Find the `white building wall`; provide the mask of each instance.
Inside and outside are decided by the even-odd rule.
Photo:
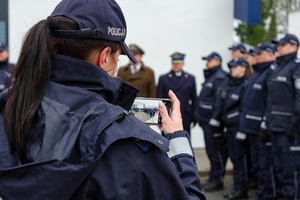
[[[199,94],[203,80],[203,70],[205,66],[205,62],[201,60],[201,57],[208,54],[212,51],[218,51],[222,56],[224,61],[223,68],[227,70],[227,63],[230,58],[230,52],[228,48],[233,42],[233,0],[214,0],[204,1],[188,0],[184,1],[180,0],[118,0],[127,21],[128,33],[126,40],[127,44],[135,43],[142,47],[146,53],[143,60],[145,64],[154,69],[157,82],[160,75],[169,71],[171,67],[170,56],[173,52],[178,51],[186,54],[185,65],[184,70],[195,75],[197,83],[197,93]],[[14,0],[9,0],[9,28],[10,58],[12,62],[16,61],[20,50],[22,39],[28,29],[40,20],[45,18],[51,13],[55,6],[61,0],[28,0],[24,1]],[[192,131],[192,143],[195,148],[204,146],[203,134],[198,125]],[[121,65],[125,65],[129,60],[124,56],[120,56]]]
[[[293,11],[289,13],[288,20],[288,32],[296,35],[300,41],[300,20],[299,22],[300,16],[300,10],[295,10],[297,11]],[[300,57],[300,51],[298,51],[298,57]]]

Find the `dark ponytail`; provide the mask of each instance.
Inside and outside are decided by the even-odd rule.
[[[52,49],[49,37],[49,25],[48,20],[42,20],[30,29],[25,37],[21,50],[20,55],[13,74],[14,78],[13,86],[8,90],[7,101],[4,112],[5,125],[9,140],[11,144],[15,149],[23,162],[26,154],[26,133],[28,133],[30,129],[32,120],[42,98],[49,79],[51,74],[52,62]]]
[[[52,36],[49,28],[54,28],[65,30],[74,30],[78,29],[78,24],[74,21],[68,18],[60,16],[40,21],[29,30],[22,46],[19,59],[17,63],[13,74],[14,80],[12,87],[8,90],[7,101],[4,110],[4,115],[5,125],[9,140],[14,149],[20,157],[22,162],[26,162],[26,142],[27,136],[30,131],[32,122],[37,109],[44,94],[51,75],[53,53],[61,54],[88,61],[91,52],[95,50],[102,50],[107,47],[111,48],[112,54],[121,49],[120,43],[101,40],[89,39],[77,39],[59,38]]]

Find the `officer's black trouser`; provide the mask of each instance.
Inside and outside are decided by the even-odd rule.
[[[182,114],[182,121],[184,130],[188,132],[188,133],[190,137],[190,128],[192,120],[192,115],[191,117],[190,113],[186,113],[188,114]]]
[[[286,199],[300,199],[300,140],[299,136],[295,141],[292,141],[287,138],[285,133],[272,132],[271,138],[272,144],[273,161],[275,170],[276,178],[276,184],[277,190],[280,190]]]
[[[233,165],[233,176],[234,184],[233,189],[236,190],[243,191],[247,191],[247,165],[246,150],[247,146],[237,140],[236,139],[236,134],[237,130],[227,130],[226,134],[225,134],[227,138],[227,143],[229,156]]]
[[[270,143],[264,144],[261,143],[258,134],[248,134],[247,136],[249,140],[251,157],[252,167],[253,173],[257,176],[258,180],[258,188],[257,199],[260,200],[271,200],[275,198],[276,193],[274,189],[275,185],[273,170],[272,161],[271,145]]]
[[[226,138],[223,135],[219,137],[214,137],[213,134],[214,134],[209,124],[201,124],[202,130],[203,128],[205,142],[206,150],[207,155],[210,162],[210,166],[211,168],[209,174],[209,181],[218,184],[223,184],[223,179],[225,171],[225,167],[228,155]]]

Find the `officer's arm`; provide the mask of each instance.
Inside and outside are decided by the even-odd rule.
[[[150,78],[149,89],[148,88],[149,93],[149,97],[154,98],[157,96],[156,88],[157,90],[155,83],[155,78],[154,73],[153,71],[149,71],[151,72]]]
[[[219,87],[216,89],[215,96],[213,104],[213,112],[212,117],[209,122],[209,123],[211,126],[219,128],[221,124],[221,121],[223,113],[223,109],[226,93],[226,89],[221,87]]]
[[[195,162],[194,155],[187,132],[183,131],[182,120],[180,110],[180,102],[172,91],[169,91],[169,96],[173,102],[173,110],[170,118],[168,115],[168,113],[163,103],[159,103],[159,110],[162,117],[162,129],[166,138],[170,140],[169,150],[168,155],[174,164],[177,170],[181,180],[183,186],[191,199],[205,199],[201,191],[202,190],[197,166]]]
[[[192,101],[192,106],[194,111],[196,108],[197,97],[196,84],[194,76],[193,79],[193,84],[191,97]]]
[[[247,81],[246,83],[244,83],[243,91],[242,92],[240,96],[241,96],[240,105],[240,106],[239,110],[241,114],[240,113],[240,118],[238,126],[239,127],[237,132],[236,135],[236,139],[239,141],[244,141],[246,138],[246,133],[245,133],[241,130],[243,130],[243,123],[241,123],[241,120],[244,120],[243,116],[244,116],[246,111],[244,105],[245,107],[245,101],[247,100],[246,95],[247,88],[249,85]]]
[[[167,134],[165,137],[170,140],[169,145],[169,150],[166,155],[164,151],[152,145],[142,156],[142,151],[134,151],[137,155],[135,160],[137,164],[132,167],[136,167],[132,176],[127,194],[128,199],[158,199],[171,200],[175,199],[194,200],[207,200],[201,189],[201,184],[194,158],[192,149],[189,142],[186,131],[178,131],[171,134]],[[126,169],[127,165],[122,167]]]
[[[202,191],[201,183],[200,178],[198,172],[198,168],[195,161],[194,154],[188,135],[186,131],[177,131],[176,133],[170,134],[165,135],[170,141],[168,156],[174,164],[181,180],[182,184],[187,192],[190,199],[206,199]]]
[[[164,90],[165,87],[163,82],[162,75],[159,79],[157,87],[157,97],[160,98],[164,98],[166,94],[166,92]]]
[[[300,60],[296,60],[296,65],[293,71],[294,90],[295,98],[293,114],[292,120],[292,124],[294,127],[295,128],[297,127],[300,121]]]

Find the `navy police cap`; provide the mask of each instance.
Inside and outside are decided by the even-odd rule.
[[[274,53],[275,51],[274,45],[268,42],[262,42],[264,43],[260,43],[252,50],[256,53],[259,53],[263,51],[272,52]]]
[[[169,56],[172,58],[172,62],[183,62],[185,57],[185,54],[177,52],[176,52],[171,55]]]
[[[293,44],[299,46],[299,42],[298,38],[294,35],[292,34],[288,34],[288,32],[285,36],[278,40],[272,40],[272,43],[279,44],[286,44],[288,43]]]
[[[3,43],[0,43],[0,51],[4,51],[8,49],[7,45]]]
[[[244,58],[237,58],[233,60],[228,63],[229,68],[239,66],[245,66],[246,68],[250,66],[249,65],[248,61]]]
[[[205,57],[202,57],[203,61],[204,60],[216,59],[222,61],[222,57],[220,56],[221,55],[216,52],[212,52],[212,53]]]
[[[256,54],[254,51],[254,49],[250,48],[252,49],[250,49],[246,52],[244,53],[250,55],[254,57]]]
[[[52,13],[50,17],[59,16],[64,16],[73,20],[76,21],[79,27],[79,30],[66,30],[52,29],[51,32],[54,35],[58,37],[73,38],[88,38],[99,39],[116,42],[119,42],[122,47],[124,53],[128,56],[130,60],[136,63],[136,60],[126,44],[124,43],[126,36],[127,32],[127,28],[125,19],[123,13],[121,9],[115,0],[62,0],[56,7]]]
[[[241,43],[233,45],[232,46],[227,49],[234,51],[235,50],[240,50],[242,52],[246,52],[246,47]]]

